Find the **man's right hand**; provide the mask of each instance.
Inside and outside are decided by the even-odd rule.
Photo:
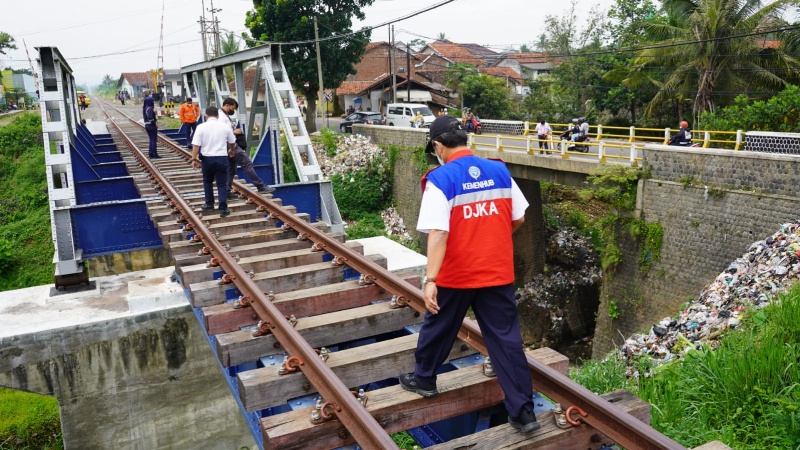
[[[424,298],[426,309],[432,314],[438,314],[439,310],[440,309],[438,305],[437,296],[438,290],[436,284],[432,282],[427,282],[424,287]]]

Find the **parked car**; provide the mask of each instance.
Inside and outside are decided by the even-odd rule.
[[[424,123],[423,127],[430,125],[436,118],[430,109],[425,104],[405,103],[400,103],[398,104],[391,104],[387,105],[387,125],[392,126],[411,127],[411,122],[419,111],[424,116]]]
[[[382,114],[379,112],[368,112],[358,111],[349,115],[342,120],[339,126],[339,130],[343,133],[352,133],[352,124],[380,124],[382,119]]]

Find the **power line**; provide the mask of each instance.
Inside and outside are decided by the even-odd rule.
[[[453,2],[457,0],[444,0],[440,2],[419,10],[377,25],[363,28],[357,31],[353,31],[345,34],[328,36],[323,38],[300,41],[275,42],[263,41],[253,38],[249,38],[248,41],[263,44],[286,45],[301,45],[347,38],[359,34],[365,33],[381,27],[391,25],[391,24],[406,20]]]

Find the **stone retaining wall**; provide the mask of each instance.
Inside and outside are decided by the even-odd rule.
[[[639,246],[622,226],[618,231],[618,241],[623,261],[615,272],[605,274],[593,351],[594,358],[601,357],[632,333],[646,330],[663,317],[674,316],[688,297],[697,297],[702,289],[710,283],[733,261],[747,251],[751,243],[763,239],[776,231],[781,224],[796,218],[800,199],[797,173],[800,168],[800,157],[702,149],[675,150],[655,146],[644,149],[644,170],[653,177],[640,183],[639,199],[641,218],[648,222],[660,222],[664,231],[660,261],[652,264],[647,273],[643,273],[638,263]],[[613,320],[608,313],[612,300],[619,308],[620,316]]]

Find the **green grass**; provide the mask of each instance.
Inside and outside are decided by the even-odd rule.
[[[0,128],[0,173],[4,174],[0,179],[0,192],[4,193],[0,201],[0,250],[0,266],[4,269],[0,273],[0,291],[53,283],[53,269],[52,260],[54,251],[51,238],[50,223],[40,118],[37,114],[20,114],[9,124]]]
[[[624,387],[652,404],[652,426],[686,447],[694,447],[713,440],[720,440],[734,449],[800,449],[800,285],[795,285],[780,301],[762,310],[748,313],[738,331],[725,334],[717,349],[705,348],[689,353],[684,361],[657,367],[653,376],[636,380],[625,376],[626,365],[617,357],[601,362],[588,362],[582,368],[571,370],[571,377],[592,391],[601,393]]]
[[[57,400],[52,397],[5,389],[0,388],[0,450],[24,450],[63,449],[61,434]]]

